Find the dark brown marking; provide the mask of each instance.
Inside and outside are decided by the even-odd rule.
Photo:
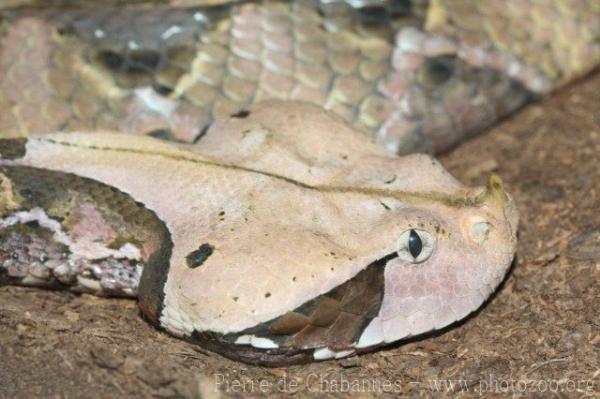
[[[160,235],[162,236],[161,244],[160,248],[151,255],[143,271],[140,281],[138,292],[138,302],[142,315],[154,325],[160,328],[160,323],[159,319],[164,307],[164,301],[165,295],[164,288],[168,276],[173,245],[169,231],[164,223],[157,218],[161,223]]]
[[[335,351],[348,349],[359,337],[365,327],[364,318],[359,315],[344,312],[340,312],[340,316],[336,320],[334,324],[328,329],[328,348],[329,348]]]
[[[160,93],[171,92],[181,76],[189,67],[196,54],[196,43],[210,28],[211,24],[231,15],[231,5],[199,7],[191,9],[175,7],[167,7],[156,4],[156,7],[105,7],[101,9],[71,9],[67,12],[56,14],[52,13],[50,17],[58,21],[62,33],[78,40],[84,48],[86,58],[92,65],[108,73],[118,85],[129,89],[147,85],[160,88]],[[163,34],[175,25],[181,29],[177,34],[167,37]],[[197,20],[196,15],[201,15],[207,19]],[[79,1],[67,1],[67,3],[79,3]],[[132,25],[131,20],[137,21]],[[143,1],[133,0],[138,3]],[[134,47],[129,43],[135,43]]]
[[[121,227],[121,241],[134,243],[149,250],[138,289],[139,305],[143,315],[156,326],[163,308],[164,296],[164,286],[169,270],[170,260],[173,244],[166,226],[157,215],[130,196],[116,188],[95,180],[67,173],[23,166],[1,166],[0,172],[9,178],[15,191],[21,196],[19,206],[23,209],[42,208],[52,220],[68,220],[75,196],[82,201],[90,201],[109,220]]]
[[[386,184],[390,184],[394,182],[397,178],[397,175],[395,175],[390,179],[383,182]]]
[[[287,335],[299,332],[310,323],[310,319],[306,316],[296,312],[292,311],[287,313],[273,321],[270,327],[270,331],[274,334],[278,334]]]
[[[312,325],[320,327],[325,327],[331,325],[335,320],[339,314],[339,303],[337,300],[327,297],[323,297],[319,302],[318,306],[313,314],[310,319]]]
[[[240,118],[240,119],[248,117],[250,115],[250,111],[246,110],[241,110],[231,115],[231,118]]]
[[[387,204],[380,200],[379,199],[379,203],[384,207],[384,209],[388,211],[392,209],[387,205]]]
[[[16,138],[14,139],[0,139],[0,159],[4,159],[11,160],[19,159],[25,156],[26,152],[26,148],[27,138]]]
[[[173,133],[171,130],[167,129],[157,129],[146,133],[148,136],[162,140],[166,141],[181,142]]]
[[[385,264],[398,255],[394,253],[374,262],[354,277],[326,293],[308,301],[294,310],[272,320],[236,333],[222,335],[218,334],[196,333],[192,336],[193,340],[199,340],[203,346],[209,341],[210,348],[230,358],[256,364],[273,366],[302,363],[313,360],[314,349],[325,347],[339,351],[351,348],[370,321],[379,314],[384,292],[384,272]],[[234,343],[240,335],[252,335],[267,338],[278,344],[280,348],[264,350]]]
[[[310,324],[303,329],[285,342],[290,343],[292,347],[299,348],[307,347],[312,348],[324,347],[328,346],[328,337],[329,339],[327,328],[323,327],[320,327]]]
[[[198,267],[204,263],[213,252],[214,248],[213,246],[207,243],[203,243],[198,249],[190,253],[186,256],[186,260],[188,267],[193,268]]]

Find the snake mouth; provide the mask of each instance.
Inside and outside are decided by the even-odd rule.
[[[304,303],[295,309],[264,323],[235,333],[221,334],[208,331],[194,331],[188,339],[232,359],[249,363],[273,367],[350,356],[358,350],[355,345],[367,326],[379,313],[384,295],[384,273],[387,263],[399,257],[397,251],[385,255],[368,265],[354,277],[340,285]]]

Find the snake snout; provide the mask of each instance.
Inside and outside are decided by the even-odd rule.
[[[485,202],[493,212],[497,214],[497,217],[507,223],[512,236],[516,236],[519,219],[518,212],[512,196],[505,191],[503,183],[500,177],[496,175],[491,175],[487,188],[487,198]]]
[[[480,205],[483,213],[470,214],[464,222],[463,227],[471,240],[480,245],[486,243],[489,239],[495,235],[494,231],[497,231],[511,242],[516,240],[516,235],[519,217],[513,198],[505,191],[502,181],[498,176],[492,175],[486,188],[478,188],[476,195],[480,198]]]

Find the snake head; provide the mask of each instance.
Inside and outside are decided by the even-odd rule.
[[[233,358],[253,363],[276,365],[346,356],[449,325],[477,309],[500,283],[509,269],[516,247],[517,211],[498,177],[492,177],[487,187],[466,189],[435,160],[425,155],[390,157],[333,117],[308,104],[271,102],[252,108],[245,119],[233,118],[221,122],[204,137],[204,152],[227,160],[224,150],[234,153],[229,160],[247,168],[243,175],[255,178],[247,169],[275,170],[278,177],[257,176],[270,182],[246,193],[237,185],[235,201],[219,203],[212,216],[205,211],[199,216],[220,222],[201,234],[186,236],[175,252],[182,261],[173,261],[165,287],[165,303],[159,324],[172,333],[189,338]],[[348,156],[339,157],[339,132],[343,132],[347,147],[362,148],[359,155],[348,150]],[[195,228],[188,216],[182,221],[187,231]],[[289,152],[289,143],[295,143],[294,152]],[[238,200],[253,206],[240,206]],[[233,144],[223,148],[222,141]]]
[[[398,257],[388,261],[385,270],[385,286],[382,304],[378,316],[371,321],[356,344],[356,348],[364,348],[413,336],[446,326],[463,318],[480,307],[501,282],[509,269],[516,249],[516,234],[518,223],[518,213],[512,197],[505,192],[500,177],[492,176],[486,189],[481,188],[471,191],[475,202],[470,206],[449,209],[443,206],[430,207],[427,211],[415,211],[410,220],[429,220],[425,222],[410,223],[398,242]]]
[[[245,362],[274,365],[346,356],[447,326],[477,309],[503,280],[516,249],[517,212],[514,203],[497,177],[492,177],[487,188],[467,189],[427,155],[391,157],[331,115],[305,103],[284,104],[270,103],[250,110],[241,129],[240,118],[232,118],[208,133],[202,156],[153,139],[105,133],[57,134],[28,138],[25,147],[12,142],[0,149],[14,166],[57,169],[121,189],[156,214],[168,231],[143,271],[139,287],[140,309],[148,320],[175,335],[201,343],[208,348]],[[240,145],[240,152],[231,144],[229,154],[223,154],[218,138]],[[340,152],[339,139],[343,132],[348,151]],[[173,193],[178,193],[177,208],[173,206]]]

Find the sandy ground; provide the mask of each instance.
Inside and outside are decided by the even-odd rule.
[[[431,337],[350,359],[287,368],[267,369],[233,362],[156,331],[139,317],[135,302],[13,287],[0,287],[0,397],[105,398],[120,396],[155,397],[201,397],[261,395],[291,393],[299,397],[321,394],[338,397],[350,391],[365,396],[392,396],[429,397],[441,392],[456,397],[496,394],[500,396],[516,394],[537,397],[600,396],[600,73],[542,102],[531,106],[485,134],[463,145],[441,159],[451,172],[468,184],[484,184],[492,171],[499,174],[518,201],[522,219],[518,257],[513,270],[495,297],[473,317]]]

